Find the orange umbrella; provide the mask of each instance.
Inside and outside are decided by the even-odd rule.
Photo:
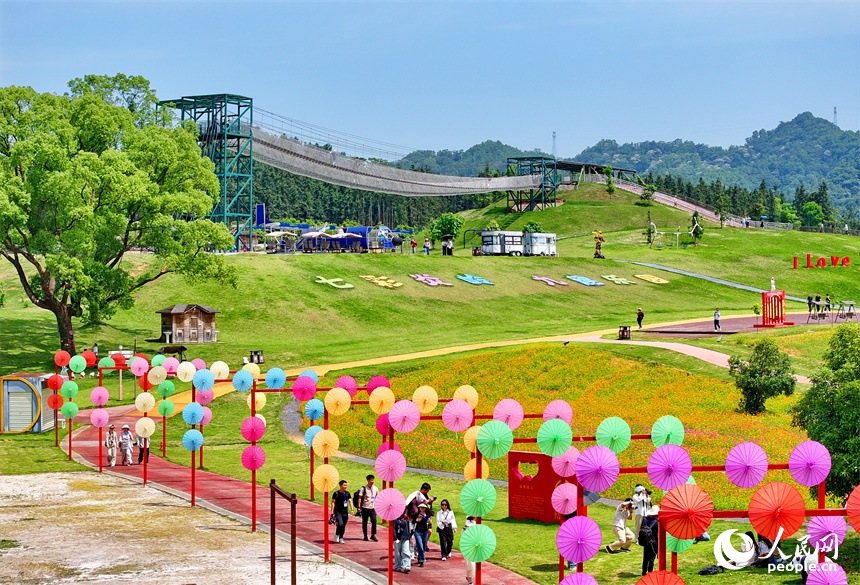
[[[646,574],[637,581],[636,585],[685,585],[685,581],[676,574],[665,570],[658,570]]]
[[[323,492],[330,492],[335,490],[338,485],[340,478],[338,470],[332,465],[328,464],[324,464],[316,468],[313,474],[313,483],[315,488]]]
[[[464,467],[464,477],[467,482],[476,479],[476,459],[470,459]],[[488,479],[490,471],[487,460],[483,459],[481,466],[481,479]]]
[[[848,521],[854,529],[855,531],[860,532],[860,485],[853,490],[848,499],[846,507]]]
[[[435,409],[438,404],[438,396],[436,391],[432,387],[424,385],[417,388],[414,392],[412,398],[412,402],[418,407],[421,414],[429,414]]]
[[[661,502],[660,509],[660,518],[669,534],[680,539],[691,539],[701,535],[705,532],[712,522],[714,507],[710,496],[697,485],[689,484],[681,484],[668,491]]]
[[[327,392],[324,401],[325,407],[328,412],[336,417],[344,414],[349,410],[351,402],[351,398],[347,390],[340,388],[334,388]]]
[[[802,525],[805,519],[805,503],[803,498],[796,488],[784,482],[770,482],[755,491],[751,499],[748,510],[750,522],[758,533],[771,540],[776,540],[781,526],[783,530],[782,538],[790,538]]]
[[[455,390],[453,397],[455,399],[465,400],[474,410],[479,402],[478,392],[470,385],[463,385]]]
[[[385,414],[390,411],[396,400],[394,395],[390,388],[384,387],[377,387],[369,397],[369,405],[373,412],[379,415]]]
[[[480,431],[482,425],[475,425],[466,430],[464,437],[464,444],[466,449],[471,453],[477,453],[477,444],[476,444],[478,432]]]
[[[331,457],[335,455],[339,447],[339,437],[332,431],[328,430],[324,430],[317,433],[313,440],[313,451],[319,456],[325,458]]]

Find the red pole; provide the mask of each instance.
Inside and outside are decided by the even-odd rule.
[[[658,570],[666,570],[666,533],[662,523],[659,518],[659,512],[658,514],[658,519],[659,527],[658,531],[659,537],[659,559]]]
[[[818,509],[824,509],[825,505],[825,481],[821,482],[818,487]],[[825,558],[825,553],[820,551],[818,555],[818,563],[824,563],[826,559]]]
[[[191,481],[191,505],[193,508],[196,504],[195,497],[195,490],[196,486],[195,481],[195,476],[196,452],[192,451]]]
[[[68,424],[68,460],[71,461],[72,459],[72,433],[73,419],[69,417]],[[69,399],[69,402],[72,402],[72,399]]]
[[[390,521],[388,528],[388,549],[389,553],[388,562],[388,584],[393,585],[393,554],[394,556],[393,547],[393,526],[394,522]]]
[[[103,448],[102,434],[103,430],[102,427],[99,427],[99,473],[103,473],[102,446]]]
[[[672,553],[671,561],[671,565],[672,567],[671,572],[677,574],[677,553],[673,552]]]
[[[257,518],[256,503],[256,470],[252,470],[252,477],[251,495],[252,503],[252,532],[256,532],[256,522]],[[251,395],[251,413],[252,417],[256,415],[256,405],[255,401],[256,383],[256,379],[254,379],[252,384]],[[256,441],[252,441],[252,445],[256,445]],[[201,461],[202,459],[202,452],[201,454]]]
[[[55,408],[54,411],[55,435],[55,446],[58,446],[59,442],[58,437],[58,416],[57,411]],[[58,368],[55,363],[55,375],[59,374],[58,373]],[[54,389],[53,393],[55,396],[58,392]]]
[[[476,449],[476,477],[480,479],[482,476],[482,455],[479,450]],[[482,573],[481,568],[482,563],[478,562],[476,565],[476,576],[475,581],[476,585],[481,585],[482,582],[481,577]],[[482,524],[482,519],[479,515],[476,519],[476,524]]]
[[[565,574],[565,560],[562,554],[559,552],[559,582],[563,581]],[[564,517],[560,515],[560,525],[564,525],[563,524],[565,520]],[[562,483],[567,483],[566,478],[562,478]]]
[[[323,510],[324,532],[324,559],[327,563],[329,560],[329,551],[330,547],[329,538],[328,509],[328,491],[325,490],[322,505]],[[328,411],[325,409],[324,416],[324,430],[328,430]],[[324,464],[328,464],[328,458],[324,457]]]
[[[313,481],[313,477],[315,462],[315,454],[312,447],[310,449],[310,499],[312,502],[315,498],[315,495]]]
[[[162,457],[166,459],[166,416],[163,416],[163,431],[162,452]]]
[[[577,515],[586,517],[588,516],[588,512],[587,508],[584,504],[584,493],[583,489],[576,478],[574,478],[574,483],[578,486],[577,495]],[[576,568],[576,572],[583,572],[583,563],[577,563]]]
[[[143,466],[144,464],[143,473],[143,485],[146,486],[147,484],[147,470],[149,450],[149,445],[151,444],[150,437],[144,437],[142,449],[143,449]]]
[[[273,487],[275,484],[275,479],[271,479],[270,482],[270,565],[271,585],[276,585],[276,545],[275,541],[276,527],[276,495]]]
[[[203,465],[203,445],[201,445],[200,450],[199,467],[202,471]],[[203,432],[204,426],[202,423],[200,428],[201,434],[202,436]]]

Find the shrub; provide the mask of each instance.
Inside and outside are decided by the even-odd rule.
[[[765,400],[783,394],[787,396],[793,394],[796,382],[792,372],[790,356],[780,351],[773,339],[765,338],[755,342],[749,362],[733,355],[729,360],[730,372],[742,394],[739,410],[748,414],[759,414],[766,411]]]

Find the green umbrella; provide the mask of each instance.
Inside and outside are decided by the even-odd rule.
[[[667,533],[666,536],[666,547],[670,552],[681,553],[691,547],[694,541],[693,539],[679,539]]]
[[[165,380],[158,385],[158,392],[165,398],[172,396],[175,392],[175,383],[169,380]]]
[[[568,424],[562,419],[550,419],[542,424],[537,433],[537,443],[542,453],[551,457],[555,457],[563,454],[571,447],[572,441],[572,431]]]
[[[78,384],[72,381],[67,381],[61,386],[60,390],[60,394],[64,397],[71,400],[76,396],[79,391]]]
[[[111,357],[107,356],[101,359],[98,363],[98,368],[112,368],[116,367],[115,361]]]
[[[61,412],[66,418],[70,420],[74,418],[79,412],[79,408],[77,404],[73,402],[65,402],[61,408]]]
[[[69,364],[69,368],[75,373],[79,373],[83,372],[86,367],[86,360],[83,356],[77,355],[71,358]]]
[[[651,436],[652,441],[656,448],[668,444],[682,445],[684,438],[684,427],[682,422],[677,418],[670,415],[666,415],[657,420],[652,427]]]
[[[157,406],[159,414],[164,417],[171,416],[175,410],[175,405],[172,401],[168,399],[164,399],[159,402]]]
[[[166,356],[164,355],[158,354],[153,357],[151,361],[151,365],[152,367],[159,366],[163,365],[164,360],[165,362]]]
[[[492,530],[488,526],[481,524],[478,524],[467,527],[462,533],[459,544],[461,552],[466,559],[473,562],[482,562],[487,560],[494,552],[497,544],[496,536]]]
[[[622,419],[618,417],[610,417],[601,422],[596,432],[596,439],[598,444],[606,447],[613,451],[615,454],[619,454],[627,448],[631,440],[631,431],[629,425]]]
[[[481,426],[477,436],[477,446],[483,456],[490,459],[497,459],[506,455],[513,445],[513,436],[512,431],[508,425],[500,421],[492,420]]]
[[[467,483],[461,491],[460,498],[460,505],[467,515],[476,516],[484,516],[492,510],[496,502],[497,496],[495,488],[489,481],[482,479],[475,479]]]

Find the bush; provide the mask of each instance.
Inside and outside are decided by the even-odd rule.
[[[543,228],[540,222],[533,221],[529,221],[524,225],[522,229],[523,233],[543,233]]]
[[[780,351],[773,339],[765,338],[756,342],[753,347],[753,352],[748,362],[737,356],[732,356],[729,360],[730,372],[742,394],[739,410],[748,414],[759,414],[766,411],[765,400],[783,394],[787,396],[793,394],[796,382],[792,372],[790,356]]]
[[[488,231],[498,231],[501,229],[498,222],[494,219],[492,219],[487,225],[485,229]]]

